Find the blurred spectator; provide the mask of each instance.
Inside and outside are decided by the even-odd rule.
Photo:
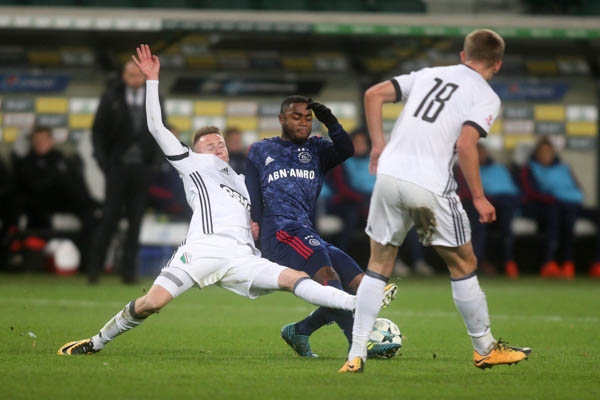
[[[425,276],[430,276],[434,275],[435,271],[432,266],[425,261],[423,247],[419,241],[417,232],[415,227],[412,227],[407,234],[405,240],[400,248],[407,247],[410,266],[406,265],[400,257],[396,261],[394,267],[394,275],[398,277],[405,277],[409,275],[413,272],[418,275]]]
[[[117,262],[121,270],[123,282],[129,284],[138,282],[138,262],[139,236],[143,214],[144,214],[153,166],[157,164],[160,156],[157,146],[147,127],[145,104],[145,77],[131,60],[124,66],[121,79],[108,87],[102,95],[92,128],[94,155],[106,178],[103,218],[94,236],[88,271],[89,282],[93,284],[98,282],[107,255],[107,251],[124,210],[124,215],[128,223],[128,229],[123,249],[121,262]]]
[[[4,160],[0,158],[0,243],[3,243],[3,240],[8,231],[12,229],[16,229],[17,221],[18,217],[15,212],[16,187],[15,186],[14,177]]]
[[[370,139],[365,129],[357,129],[350,134],[354,147],[354,156],[332,170],[328,181],[330,182],[333,193],[329,200],[329,211],[343,218],[343,227],[336,241],[336,245],[345,251],[349,251],[353,234],[358,227],[363,227],[366,220],[371,194],[377,177],[369,173]],[[405,241],[411,260],[411,264],[415,272],[421,275],[432,275],[435,270],[424,261],[422,245],[418,241],[416,231],[412,228]],[[399,258],[395,266],[395,275],[406,276],[410,274],[410,270]]]
[[[554,146],[548,137],[543,136],[538,142],[527,164],[521,169],[520,178],[525,197],[524,215],[535,219],[544,233],[543,262],[540,273],[544,277],[562,277],[570,279],[575,276],[574,251],[574,230],[575,222],[583,200],[583,193],[569,166],[561,161]],[[559,245],[562,250],[562,267],[558,264],[557,260]]]
[[[351,239],[359,223],[366,221],[370,198],[376,177],[370,174],[368,169],[370,148],[369,138],[365,130],[355,130],[350,135],[354,148],[354,156],[339,165],[332,170],[328,178],[333,194],[330,198],[328,209],[333,213],[340,216],[343,220],[343,227],[336,241],[336,246],[345,251],[349,251]]]
[[[594,224],[596,232],[595,233],[595,249],[592,263],[589,269],[589,276],[595,278],[600,278],[600,211],[596,208],[582,207],[578,213],[578,218],[585,219],[589,221]]]
[[[479,263],[479,267],[484,273],[491,274],[496,273],[496,267],[492,265],[486,256],[487,243],[489,230],[498,230],[502,241],[502,259],[505,275],[511,278],[517,278],[519,274],[519,269],[515,259],[514,248],[514,236],[511,228],[514,217],[520,206],[520,192],[511,175],[508,168],[504,165],[495,161],[482,143],[477,144],[481,179],[485,196],[496,209],[497,220],[490,224],[483,224],[479,222],[479,215],[473,204],[471,195],[461,171],[457,166],[455,174],[458,185],[458,193],[471,224],[473,249]]]
[[[244,145],[242,131],[235,127],[226,127],[224,137],[226,145],[229,151],[230,159],[229,163],[236,173],[243,174],[245,170],[247,150],[246,146]]]
[[[52,228],[51,218],[54,213],[62,212],[77,215],[82,225],[78,242],[82,253],[89,251],[89,239],[92,233],[94,224],[94,212],[98,206],[88,191],[82,172],[82,164],[80,159],[74,156],[69,159],[55,148],[50,128],[44,127],[36,127],[31,136],[31,148],[23,158],[15,157],[14,162],[14,169],[17,190],[20,207],[15,214],[24,213],[27,218],[27,228],[48,230]]]

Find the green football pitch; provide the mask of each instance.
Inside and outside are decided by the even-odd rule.
[[[495,336],[517,346],[530,346],[534,350],[529,360],[510,366],[499,366],[483,371],[472,366],[472,350],[464,325],[454,306],[447,277],[409,278],[398,282],[400,289],[396,301],[379,315],[397,322],[403,333],[404,342],[399,354],[391,360],[369,360],[364,375],[337,374],[345,358],[347,347],[346,340],[337,326],[326,326],[313,335],[311,344],[319,359],[301,359],[278,337],[281,326],[304,316],[314,308],[288,293],[275,293],[252,301],[215,287],[200,291],[196,289],[187,292],[137,328],[119,337],[101,352],[90,356],[57,356],[57,349],[68,341],[90,337],[130,300],[142,294],[152,284],[149,279],[136,286],[124,286],[114,277],[107,277],[97,286],[89,287],[82,276],[64,278],[48,275],[4,275],[0,276],[0,399],[361,399],[600,399],[600,281],[578,278],[572,281],[546,281],[536,278],[524,278],[516,281],[483,277],[479,279],[487,295]]]

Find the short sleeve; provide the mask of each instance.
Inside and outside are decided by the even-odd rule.
[[[203,170],[211,167],[214,163],[215,156],[211,154],[200,154],[189,151],[179,156],[172,157],[167,157],[167,161],[178,171],[180,175],[188,175],[193,172],[198,172],[202,173]]]
[[[393,78],[393,83],[397,93],[399,92],[401,97],[396,99],[396,101],[405,101],[408,97],[412,89],[417,77],[418,72],[412,72],[409,74],[401,75]]]
[[[468,113],[464,123],[464,125],[469,125],[477,129],[481,137],[486,137],[489,132],[499,113],[501,104],[500,100],[495,93],[491,93],[487,98],[481,99],[471,109]]]

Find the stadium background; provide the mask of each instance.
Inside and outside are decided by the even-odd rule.
[[[423,67],[457,63],[464,35],[477,27],[492,27],[506,38],[507,54],[502,71],[491,83],[503,99],[503,111],[486,141],[496,157],[505,162],[520,160],[540,134],[550,134],[561,149],[563,158],[571,164],[586,193],[586,206],[598,205],[598,108],[600,65],[600,1],[473,0],[384,1],[380,0],[315,1],[307,0],[288,2],[261,0],[201,1],[96,1],[74,0],[70,1],[0,1],[0,156],[7,158],[10,150],[22,148],[28,133],[35,124],[51,125],[55,139],[66,152],[79,151],[84,160],[86,177],[93,195],[102,198],[103,179],[91,156],[90,129],[98,99],[108,81],[118,76],[120,67],[139,43],[149,43],[162,59],[161,91],[165,96],[169,123],[181,133],[184,142],[199,125],[240,126],[248,143],[280,133],[276,115],[282,97],[292,92],[307,94],[330,106],[348,130],[363,124],[362,93],[371,83]],[[141,238],[146,246],[178,242],[186,228],[181,224],[162,224],[148,217]],[[579,250],[589,249],[594,228],[579,223]],[[389,130],[403,104],[385,106],[385,124]],[[364,261],[367,247],[359,245],[357,258]],[[516,228],[525,233],[532,233],[525,220]],[[324,133],[317,122],[314,131]]]

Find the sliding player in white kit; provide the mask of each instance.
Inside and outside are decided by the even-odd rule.
[[[384,286],[391,275],[399,246],[414,225],[423,244],[432,246],[444,260],[450,272],[453,299],[464,321],[474,349],[473,363],[477,368],[489,368],[496,365],[516,363],[528,357],[532,349],[508,346],[492,336],[486,299],[475,273],[477,264],[470,240],[470,224],[456,192],[456,184],[451,170],[457,158],[466,179],[482,223],[495,221],[495,209],[484,196],[480,177],[476,144],[479,138],[486,136],[500,110],[500,100],[487,82],[500,69],[505,48],[503,39],[493,31],[481,29],[467,35],[460,55],[462,64],[444,67],[427,68],[374,85],[366,91],[364,98],[366,119],[372,142],[370,170],[378,175],[371,200],[366,230],[370,238],[371,254],[367,271],[358,289],[352,345],[346,362],[339,372],[363,372],[367,354],[367,341],[379,311]],[[382,125],[382,104],[404,100],[406,104],[392,131],[389,143],[385,143]]]
[[[178,171],[182,179],[188,202],[194,211],[186,239],[175,252],[172,258],[156,279],[147,294],[129,303],[100,329],[99,333],[91,338],[67,343],[58,350],[59,355],[91,354],[99,351],[115,337],[139,325],[150,315],[157,312],[173,299],[193,286],[202,288],[215,284],[238,294],[252,299],[275,290],[291,290],[296,296],[316,305],[347,310],[354,310],[355,297],[335,288],[320,285],[303,272],[284,267],[260,257],[260,252],[255,248],[250,226],[250,202],[243,175],[237,175],[228,163],[229,155],[223,138],[216,127],[203,128],[195,134],[193,152],[183,144],[163,125],[158,94],[158,79],[160,67],[158,57],[152,55],[148,45],[141,45],[137,50],[138,57],[132,57],[147,79],[146,107],[149,129],[169,161]]]

